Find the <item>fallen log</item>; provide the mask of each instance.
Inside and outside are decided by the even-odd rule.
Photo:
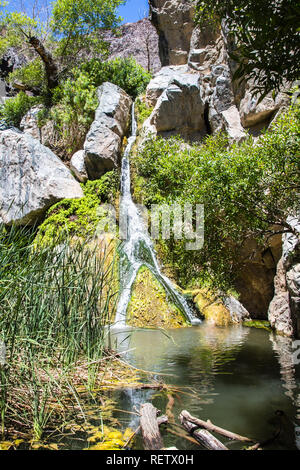
[[[181,423],[185,430],[189,432],[200,444],[209,450],[228,450],[228,448],[221,442],[211,434],[208,430],[204,429],[199,429],[199,426],[187,420],[183,414],[181,413],[179,417]]]
[[[145,450],[161,450],[164,446],[162,438],[160,434],[158,421],[157,416],[157,409],[150,403],[146,403],[141,406],[140,413],[141,417],[140,420],[140,424]]]
[[[201,428],[203,428],[211,432],[215,432],[228,438],[232,440],[236,440],[244,442],[254,442],[254,440],[247,437],[243,436],[237,434],[222,428],[215,425],[210,421],[204,421],[198,418],[196,418],[192,416],[185,410],[183,410],[180,415],[184,417],[185,421],[186,420]]]

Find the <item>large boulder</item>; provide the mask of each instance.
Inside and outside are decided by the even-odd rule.
[[[163,79],[160,86],[166,85],[165,89],[157,100],[156,105],[150,118],[146,126],[153,126],[158,134],[165,136],[179,134],[187,140],[199,140],[207,131],[204,117],[205,105],[202,94],[202,88],[200,85],[200,78],[198,74],[190,73],[178,73],[175,69],[173,78],[169,78],[165,75],[160,75]]]
[[[146,100],[150,106],[155,106],[158,99],[166,89],[171,81],[175,79],[180,80],[185,74],[189,73],[189,68],[185,65],[181,66],[168,66],[162,67],[160,71],[156,74],[150,82],[147,87],[146,94]]]
[[[55,203],[66,198],[78,198],[83,197],[83,192],[79,184],[73,177],[68,169],[53,152],[31,136],[14,129],[8,129],[0,132],[0,221],[6,224],[16,223],[21,225],[28,224],[33,224],[42,218],[48,208]]]
[[[211,74],[208,76],[211,95],[209,98],[209,111],[208,116],[211,129],[214,134],[221,131],[226,131],[231,141],[240,141],[245,137],[245,133],[241,123],[239,112],[235,104],[235,100],[233,92],[230,71],[227,65],[218,65],[212,67]]]
[[[70,168],[71,170],[74,174],[77,180],[81,182],[81,183],[85,183],[88,179],[87,168],[86,170],[85,159],[85,151],[83,150],[78,150],[72,157],[70,161]]]
[[[99,105],[96,111],[95,119],[87,135],[84,145],[86,170],[90,179],[98,179],[106,172],[116,168],[119,166],[120,153],[123,137],[127,132],[130,121],[130,111],[132,104],[131,98],[120,87],[108,82],[106,82],[98,88],[98,95]]]
[[[246,88],[245,94],[240,103],[240,109],[239,109],[243,126],[249,128],[256,126],[260,124],[264,124],[267,128],[268,124],[268,120],[270,120],[279,109],[288,104],[289,100],[288,95],[282,92],[278,93],[274,98],[270,92],[260,103],[257,98],[251,91],[252,83],[247,83]]]

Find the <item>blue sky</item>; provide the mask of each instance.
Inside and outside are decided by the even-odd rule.
[[[148,5],[148,0],[127,0],[126,4],[119,8],[119,13],[123,18],[124,23],[137,21],[143,18],[148,15],[149,6]],[[20,10],[20,0],[10,0],[9,3],[10,11],[15,9]],[[23,4],[30,8],[31,4],[32,4],[32,0],[23,0]],[[44,3],[40,0],[39,3],[40,5]]]
[[[126,4],[119,8],[119,13],[124,19],[124,23],[130,22],[134,22],[145,17],[146,16],[148,16],[148,11],[149,9],[148,4],[148,0],[127,0]]]

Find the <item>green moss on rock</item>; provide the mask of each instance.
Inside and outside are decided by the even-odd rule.
[[[243,325],[247,327],[257,328],[262,329],[264,329],[268,331],[272,331],[272,329],[269,322],[268,321],[254,320],[250,320],[252,321],[247,321],[243,322]]]
[[[94,235],[98,224],[106,217],[107,213],[104,208],[100,206],[100,204],[112,201],[116,194],[119,182],[118,172],[112,171],[105,174],[101,179],[94,181],[89,181],[85,184],[81,185],[84,192],[84,197],[79,199],[66,199],[59,202],[52,206],[48,211],[45,221],[40,225],[36,240],[36,243],[47,243],[54,239],[58,239],[60,234],[65,232],[72,236],[87,237]]]
[[[203,289],[192,291],[193,300],[196,306],[205,319],[217,326],[227,326],[233,323],[229,310],[225,307],[221,299],[217,296],[209,289],[203,287]]]
[[[187,322],[177,307],[168,300],[165,290],[147,267],[142,266],[139,271],[133,286],[131,300],[128,307],[127,314],[127,323],[132,326],[147,328],[155,327],[164,328],[177,328],[187,326]]]

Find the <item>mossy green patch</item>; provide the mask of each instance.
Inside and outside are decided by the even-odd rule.
[[[127,316],[127,323],[132,326],[146,328],[144,327],[177,328],[188,325],[183,315],[177,307],[167,298],[167,294],[162,286],[147,267],[142,266],[139,271],[133,286],[131,300],[128,307]]]
[[[46,244],[54,239],[58,239],[60,234],[67,233],[72,236],[87,237],[94,235],[99,223],[105,219],[107,215],[106,209],[101,204],[113,201],[116,194],[119,183],[119,177],[116,171],[112,171],[105,174],[101,179],[94,181],[89,181],[82,186],[84,193],[84,197],[79,199],[65,199],[52,206],[48,211],[45,221],[40,225],[36,240],[36,244]],[[101,229],[105,231],[106,227],[101,225]]]
[[[227,326],[233,323],[229,310],[224,306],[221,299],[210,290],[206,288],[203,289],[192,291],[193,300],[196,306],[199,310],[202,315],[209,321],[217,326]]]
[[[139,128],[141,127],[145,120],[149,118],[154,108],[149,106],[146,101],[145,99],[145,95],[140,95],[137,99],[135,103],[135,107],[137,115],[137,120]]]
[[[254,320],[249,320],[251,321],[247,321],[243,322],[243,326],[256,328],[268,330],[266,331],[272,331],[272,329],[269,322],[268,321]]]

